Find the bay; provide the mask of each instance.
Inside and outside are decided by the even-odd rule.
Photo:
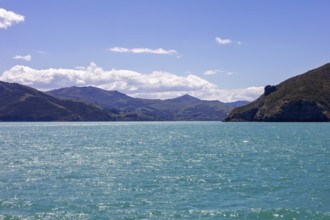
[[[233,123],[211,122],[110,122],[96,123],[61,122],[51,123],[0,123],[0,219],[330,219],[330,123]]]

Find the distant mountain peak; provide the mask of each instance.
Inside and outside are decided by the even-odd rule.
[[[190,102],[195,101],[199,101],[201,100],[197,98],[187,94],[185,94],[185,95],[177,97],[178,98],[168,99],[168,101],[181,102]]]

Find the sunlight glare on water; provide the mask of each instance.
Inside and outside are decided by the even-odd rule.
[[[125,122],[121,123],[0,123],[0,147],[1,153],[0,168],[0,219],[200,219],[330,219],[330,144],[330,123],[232,123],[210,122]]]

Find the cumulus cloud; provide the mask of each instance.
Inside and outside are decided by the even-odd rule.
[[[139,93],[133,94],[135,93],[129,94],[134,97],[156,99],[165,99],[172,98],[188,94],[203,100],[218,100],[224,102],[243,101],[241,100],[249,101],[253,101],[263,93],[263,87],[247,87],[249,88],[234,89],[228,90],[218,88],[198,90],[186,91],[166,91],[162,92],[144,93]]]
[[[226,102],[240,100],[253,100],[263,92],[263,88],[259,87],[252,87],[244,89],[224,90],[202,78],[192,74],[185,76],[179,76],[172,73],[157,71],[147,74],[140,73],[135,71],[127,70],[119,70],[115,69],[109,70],[104,70],[93,62],[85,68],[80,67],[75,69],[56,69],[52,68],[48,69],[35,69],[27,66],[17,65],[6,71],[0,76],[0,80],[10,82],[14,82],[26,85],[43,90],[47,90],[72,86],[93,86],[108,90],[117,90],[134,97],[147,98],[157,98],[162,99],[173,98],[185,94],[189,94],[201,99],[210,100],[220,100]]]
[[[177,51],[173,50],[167,50],[160,48],[156,49],[142,48],[130,48],[132,49],[126,48],[118,47],[114,47],[109,49],[111,52],[124,53],[142,54],[143,53],[149,54],[166,55],[178,55]]]
[[[224,39],[219,37],[215,37],[217,38],[215,39],[217,44],[222,45],[227,45],[232,43],[232,40],[230,39]]]
[[[240,41],[234,41],[231,39],[226,39],[218,37],[216,37],[215,40],[217,44],[222,45],[226,45],[230,44],[235,43],[238,45],[242,45],[244,43]]]
[[[235,74],[232,72],[226,72],[216,69],[209,69],[211,70],[207,70],[202,74],[209,76],[209,75],[224,74],[229,76],[230,75]]]
[[[32,60],[32,56],[30,55],[23,56],[19,55],[17,55],[12,58],[14,59],[27,61],[31,61]]]
[[[218,88],[214,89],[199,91],[194,91],[190,94],[193,96],[204,98],[206,100],[219,100],[225,102],[242,101],[240,100],[252,101],[259,97],[263,92],[264,87],[247,87],[249,88],[229,89],[222,89]]]
[[[7,29],[7,27],[9,27],[13,25],[24,21],[24,16],[17,14],[11,11],[8,11],[2,8],[0,8],[0,28]]]
[[[76,66],[75,69],[78,70],[85,70],[85,67],[83,66]]]
[[[202,74],[207,75],[215,75],[221,73],[221,71],[217,69],[213,69],[211,70],[207,70]]]

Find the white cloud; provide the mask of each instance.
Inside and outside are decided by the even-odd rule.
[[[211,70],[207,70],[202,74],[207,75],[215,75],[220,73],[223,72],[217,69],[213,69]]]
[[[235,43],[238,45],[242,45],[244,43],[240,41],[236,41],[236,42],[230,39],[226,39],[218,37],[215,38],[217,44],[222,45],[226,45],[230,44]]]
[[[223,39],[219,37],[215,37],[217,38],[215,39],[217,44],[221,45],[225,45],[233,43],[232,42],[232,40],[230,39]]]
[[[252,101],[259,97],[263,92],[263,87],[249,87],[247,88],[235,89],[227,90],[218,88],[186,91],[170,91],[143,93],[133,93],[129,94],[130,96],[143,98],[158,99],[167,99],[176,97],[188,94],[203,100],[218,100],[223,102],[244,101],[242,100],[248,101]]]
[[[199,91],[194,91],[190,94],[193,96],[199,97],[206,100],[219,100],[225,102],[239,101],[241,100],[252,101],[259,97],[263,92],[264,88],[265,87],[247,87],[249,88],[229,89],[222,89],[218,88],[214,89]]]
[[[17,14],[11,11],[8,11],[2,8],[0,8],[0,28],[7,29],[7,27],[9,27],[13,25],[24,21],[24,16]]]
[[[226,72],[216,69],[209,69],[211,70],[207,70],[202,74],[207,75],[213,75],[220,74],[224,74],[229,76],[235,74],[232,72]]]
[[[27,61],[31,61],[32,60],[32,56],[30,55],[23,56],[19,55],[15,55],[17,56],[13,57],[13,59],[22,60]]]
[[[75,69],[78,70],[84,70],[87,69],[83,66],[76,66]]]
[[[108,90],[117,90],[134,97],[147,98],[157,98],[162,99],[173,98],[185,94],[189,94],[201,99],[210,100],[219,100],[227,102],[241,100],[253,100],[264,92],[262,87],[252,87],[244,89],[224,90],[200,77],[192,74],[185,76],[180,76],[167,72],[157,71],[147,74],[140,73],[135,71],[125,70],[104,70],[93,62],[90,65],[84,68],[80,67],[77,69],[56,69],[52,68],[48,69],[34,69],[30,67],[17,65],[6,71],[0,76],[0,80],[10,82],[14,82],[26,85],[43,90],[47,90],[72,86],[93,86]]]
[[[131,48],[133,49],[118,47],[114,47],[109,49],[111,52],[124,53],[142,54],[143,53],[149,54],[166,55],[178,55],[177,51],[173,50],[167,50],[160,48],[156,49],[142,48]]]

